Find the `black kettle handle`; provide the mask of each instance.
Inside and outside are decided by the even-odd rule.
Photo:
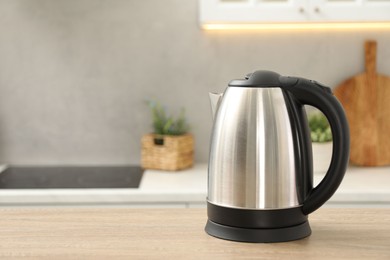
[[[302,105],[308,104],[317,108],[327,117],[331,128],[333,139],[333,148],[330,166],[324,178],[316,187],[312,189],[307,198],[303,203],[302,209],[304,214],[308,214],[314,211],[324,204],[335,192],[339,186],[343,178],[347,168],[349,159],[349,148],[350,144],[349,133],[349,128],[345,113],[343,108],[337,99],[333,95],[331,89],[320,84],[314,81],[300,78],[294,86],[287,86],[283,88],[292,93]]]

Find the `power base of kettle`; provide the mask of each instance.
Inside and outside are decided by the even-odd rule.
[[[300,239],[309,236],[312,232],[308,221],[308,217],[302,211],[302,207],[270,210],[240,209],[219,206],[208,202],[207,208],[209,217],[205,229],[207,233],[215,237],[229,240],[245,242],[283,242]]]
[[[274,72],[261,70],[247,75],[244,79],[232,80],[223,94],[210,94],[211,105],[214,119],[210,145],[210,153],[208,171],[208,220],[204,231],[213,236],[229,240],[247,242],[282,242],[300,239],[311,235],[311,230],[307,216],[324,204],[335,192],[343,179],[349,160],[349,129],[344,110],[329,88],[314,81],[301,78],[282,76]],[[323,180],[313,188],[313,169],[311,139],[304,105],[314,106],[324,113],[328,120],[332,131],[333,143],[332,159],[328,170]]]

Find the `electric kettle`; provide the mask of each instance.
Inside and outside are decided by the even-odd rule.
[[[272,71],[255,71],[242,79],[232,80],[223,94],[210,94],[214,121],[211,136],[208,172],[208,192],[207,205],[208,219],[205,229],[208,234],[219,238],[236,241],[255,242],[279,242],[300,239],[311,235],[311,229],[308,222],[308,215],[324,204],[334,193],[342,181],[349,159],[349,129],[344,110],[329,88],[315,81],[296,77],[282,76]],[[332,131],[333,141],[333,150],[330,166],[323,180],[313,189],[313,169],[311,139],[304,104],[316,107],[327,117]]]

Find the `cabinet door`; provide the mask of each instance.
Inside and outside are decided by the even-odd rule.
[[[390,21],[390,0],[313,0],[309,2],[309,10],[312,14],[310,18],[312,21],[321,22],[373,22]]]
[[[292,22],[304,22],[308,20],[309,15],[306,10],[309,0],[199,0],[200,8],[200,21],[202,24],[215,23],[213,24],[219,23],[223,24],[232,23],[245,23]]]

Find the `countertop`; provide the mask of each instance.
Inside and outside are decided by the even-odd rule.
[[[182,171],[172,172],[153,170],[146,170],[141,180],[140,187],[136,188],[94,189],[16,189],[0,190],[0,206],[15,205],[41,205],[45,204],[68,205],[92,205],[96,204],[103,205],[133,204],[164,203],[172,204],[177,203],[204,203],[207,195],[207,164],[198,164],[193,167]]]
[[[94,209],[14,208],[12,209],[0,209],[0,242],[0,258],[19,257],[58,259],[66,258],[79,259],[106,259],[110,257],[117,259],[230,259],[355,259],[390,259],[390,209],[326,209],[322,208],[310,215],[309,219],[313,235],[304,239],[290,242],[266,244],[256,244],[227,241],[211,237],[203,231],[206,220],[206,209]]]
[[[0,206],[37,205],[122,205],[151,205],[155,206],[159,204],[164,207],[179,205],[186,205],[187,207],[205,205],[207,194],[207,164],[197,164],[192,168],[176,172],[169,172],[154,170],[146,170],[140,184],[139,188],[133,189],[30,189],[0,190]],[[347,204],[351,205],[356,204],[368,206],[381,206],[390,207],[390,167],[358,167],[350,166],[339,188],[333,196],[326,204],[343,207]],[[317,183],[323,178],[323,173],[314,173],[314,182]]]

